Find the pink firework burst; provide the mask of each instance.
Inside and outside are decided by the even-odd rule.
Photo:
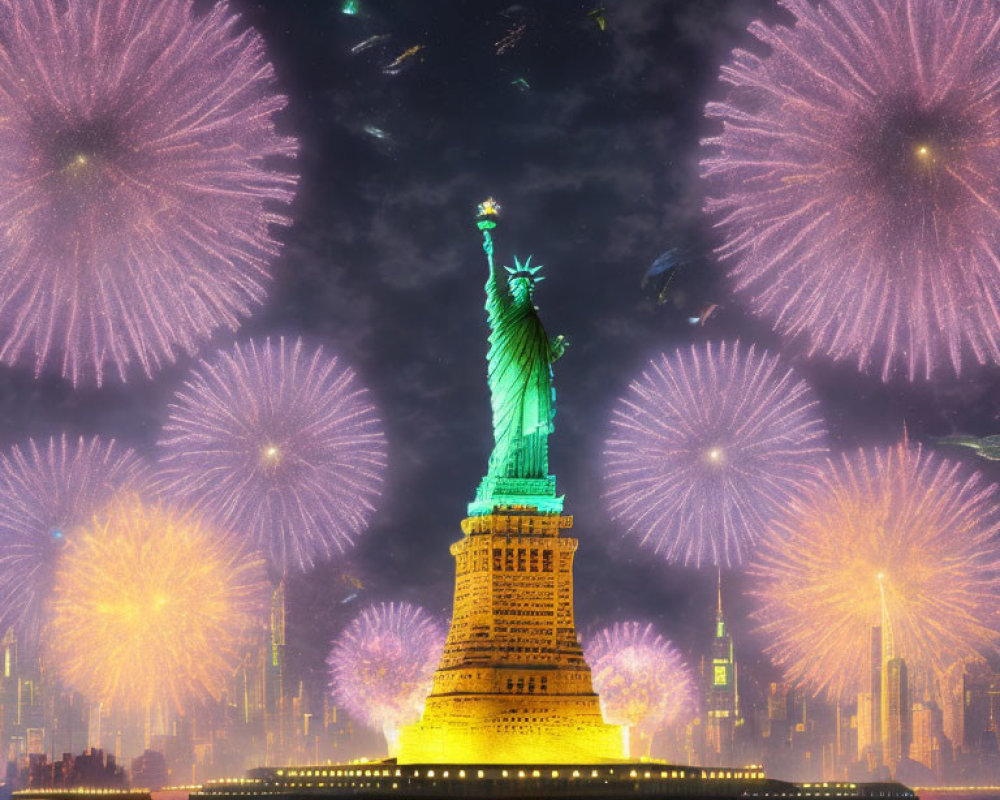
[[[617,623],[598,632],[585,646],[585,655],[592,672],[595,689],[600,696],[602,711],[607,722],[637,728],[651,741],[652,735],[659,729],[687,719],[698,712],[694,677],[681,655],[672,644],[657,634],[651,623],[629,621]]]
[[[884,647],[891,638],[896,655],[905,659],[912,676],[941,675],[950,664],[992,648],[1000,639],[1000,521],[995,486],[985,484],[977,473],[904,444],[893,448],[866,450],[828,462],[820,481],[793,502],[760,545],[750,570],[757,579],[758,618],[771,643],[770,654],[791,680],[840,699],[862,689],[866,646],[872,625],[881,625]]]
[[[0,0],[4,34],[0,47],[0,360],[30,363],[37,373],[52,364],[75,384],[86,379],[101,383],[109,362],[124,381],[129,364],[138,363],[147,375],[182,352],[190,353],[219,326],[233,327],[266,297],[270,261],[280,249],[268,228],[290,222],[276,211],[291,201],[298,179],[272,164],[272,158],[294,156],[297,142],[276,133],[272,116],[287,103],[274,89],[274,73],[260,37],[251,30],[237,32],[237,20],[221,2],[203,16],[195,16],[189,0]]]
[[[200,364],[172,402],[160,442],[161,457],[157,485],[165,494],[208,514],[222,527],[247,535],[281,573],[290,568],[304,569],[347,548],[367,524],[380,491],[386,460],[386,441],[374,409],[352,371],[325,354],[321,347],[306,349],[300,339],[287,344],[283,338],[278,343],[249,341]]]
[[[399,731],[403,725],[417,721],[431,687],[434,671],[439,663],[445,640],[445,628],[423,609],[405,602],[401,603],[382,603],[365,608],[333,642],[327,661],[330,668],[330,686],[334,699],[360,721],[384,733],[391,753],[395,751]]]
[[[1000,363],[1000,148],[1000,5],[990,0],[823,0],[781,0],[797,19],[792,27],[751,24],[750,31],[771,50],[766,57],[737,49],[720,75],[729,92],[724,102],[708,103],[705,114],[724,123],[722,133],[704,141],[711,154],[701,164],[712,197],[706,204],[725,240],[718,252],[732,263],[730,275],[752,309],[784,334],[804,336],[811,351],[856,361],[860,369],[880,368],[884,380],[900,365],[912,381],[920,372],[927,378],[945,360],[959,373],[965,349],[980,363]]]
[[[40,442],[29,440],[24,447],[16,446],[0,457],[0,609],[0,628],[15,625],[30,634],[37,631],[41,620],[42,606],[51,590],[59,557],[77,527],[85,524],[120,492],[132,492],[142,489],[148,478],[148,469],[133,451],[95,437],[71,442],[64,436]]]
[[[734,566],[743,562],[751,545],[764,531],[770,521],[816,475],[820,457],[826,452],[825,431],[811,390],[772,355],[726,343],[697,346],[655,359],[614,408],[604,456],[605,499],[612,516],[622,521],[630,533],[672,562]]]

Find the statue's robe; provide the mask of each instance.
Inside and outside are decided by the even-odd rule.
[[[553,347],[534,307],[529,278],[512,278],[501,284],[493,270],[486,284],[487,309],[490,328],[488,360],[488,380],[491,392],[495,444],[489,463],[489,474],[500,477],[544,478],[548,471],[548,436],[553,430],[554,409],[551,364],[554,359]]]

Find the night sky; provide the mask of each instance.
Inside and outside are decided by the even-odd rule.
[[[281,128],[300,137],[302,182],[269,303],[234,336],[300,334],[325,344],[357,369],[386,425],[390,462],[384,494],[371,526],[347,561],[327,565],[289,582],[288,641],[293,670],[318,682],[329,642],[364,602],[407,599],[449,617],[455,564],[447,551],[486,465],[493,441],[485,366],[484,258],[474,220],[476,204],[492,194],[504,205],[497,254],[505,262],[532,254],[548,275],[534,296],[550,335],[565,334],[572,345],[555,367],[558,409],[550,459],[580,542],[575,569],[578,628],[582,635],[620,619],[650,620],[696,664],[712,635],[715,571],[666,566],[620,535],[601,504],[600,456],[612,405],[651,357],[697,340],[735,338],[780,352],[816,390],[836,449],[896,442],[906,424],[911,439],[925,441],[946,433],[1000,433],[997,369],[974,370],[930,384],[860,375],[852,365],[805,358],[801,342],[782,341],[739,307],[716,260],[698,175],[699,139],[712,132],[700,113],[705,101],[718,96],[717,70],[734,46],[754,46],[745,29],[751,19],[782,20],[774,0],[623,0],[606,3],[606,32],[587,14],[595,5],[558,0],[512,5],[505,0],[361,0],[359,15],[347,17],[332,0],[231,1],[265,38],[289,103]],[[4,367],[0,373],[0,435],[6,444],[59,431],[112,436],[151,455],[167,402],[192,363],[189,359],[155,376],[87,391]],[[743,596],[747,581],[729,571],[722,577],[742,678],[773,679]],[[655,256],[672,247],[685,247],[690,259],[663,305],[640,284]],[[522,39],[501,55],[494,45],[518,21],[527,24]],[[417,43],[425,46],[394,76],[381,68]],[[346,604],[345,572],[363,580],[362,596]],[[687,322],[711,302],[722,308],[703,328]],[[389,35],[381,45],[352,56],[350,47],[375,34]],[[205,354],[234,340],[228,332],[206,347]],[[1000,466],[975,461],[993,479],[1000,479]]]

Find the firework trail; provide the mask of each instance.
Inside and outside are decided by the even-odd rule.
[[[78,525],[88,522],[94,512],[106,505],[118,491],[139,491],[148,479],[148,469],[133,451],[96,437],[71,441],[65,435],[39,442],[30,439],[24,446],[14,446],[8,453],[0,455],[0,629],[14,624],[31,642],[37,640],[43,602],[50,592],[59,556]]]
[[[69,541],[57,571],[45,639],[47,660],[66,684],[92,701],[131,711],[163,706],[182,711],[187,701],[219,696],[238,665],[245,634],[259,622],[268,597],[262,562],[244,556],[231,541],[203,525],[195,516],[160,506],[148,506],[134,496],[117,498]]]
[[[289,345],[282,339],[276,344],[250,341],[201,364],[174,399],[161,441],[161,467],[158,483],[166,494],[208,513],[220,526],[247,535],[255,546],[265,552],[280,573],[290,568],[304,569],[347,548],[366,526],[381,486],[386,460],[386,445],[379,420],[353,372],[318,348],[306,350],[300,339]]]
[[[965,347],[980,363],[1000,361],[1000,134],[1000,6],[990,0],[827,0],[817,5],[807,0],[782,0],[797,19],[793,27],[752,24],[749,30],[772,50],[767,57],[736,49],[720,76],[729,89],[725,102],[708,103],[705,114],[724,123],[723,133],[704,142],[711,155],[701,163],[712,198],[706,203],[725,239],[719,253],[732,261],[731,276],[754,310],[787,335],[803,334],[811,351],[856,361],[861,369],[880,368],[884,380],[901,364],[912,381],[921,372],[927,377],[945,360],[959,373]]]
[[[595,690],[599,694],[604,718],[609,723],[628,726],[641,732],[649,745],[656,730],[691,717],[697,710],[694,678],[679,652],[656,632],[651,624],[629,621],[617,623],[598,632],[585,646],[585,657],[592,671]]]
[[[401,727],[418,720],[432,685],[433,674],[439,662],[445,641],[445,629],[422,608],[406,603],[382,603],[365,608],[333,642],[327,661],[330,668],[330,687],[335,701],[357,719],[385,734],[391,756],[395,752]]]
[[[824,427],[817,413],[817,403],[808,387],[770,354],[723,342],[661,356],[633,383],[614,409],[604,455],[605,499],[612,516],[626,524],[628,532],[669,560],[698,565],[704,562],[732,566],[743,563],[749,549],[771,520],[816,474],[821,455],[826,452]]]
[[[295,155],[297,142],[275,133],[273,115],[287,103],[274,89],[274,73],[260,37],[251,29],[237,34],[237,21],[222,2],[198,17],[187,0],[0,0],[4,34],[0,51],[0,360],[31,364],[37,373],[51,364],[74,382],[103,380],[106,363],[124,380],[129,364],[138,363],[147,375],[183,351],[190,353],[219,326],[233,327],[265,298],[270,261],[280,249],[268,226],[290,222],[276,211],[291,200],[298,179],[274,167],[272,160]]]
[[[905,659],[911,671],[941,674],[949,665],[993,646],[1000,637],[1000,550],[996,538],[1000,528],[995,485],[984,486],[978,474],[903,444],[891,449],[862,451],[828,463],[821,483],[811,487],[806,496],[793,502],[788,512],[761,543],[750,571],[758,579],[755,591],[762,627],[773,643],[769,651],[791,680],[835,698],[860,690],[869,628],[882,620],[882,591],[897,655]]]

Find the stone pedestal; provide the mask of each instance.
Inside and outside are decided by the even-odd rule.
[[[572,517],[558,513],[540,513],[535,506],[509,506],[463,520],[464,538],[450,547],[457,563],[453,619],[441,661],[420,722],[402,729],[398,763],[586,763],[623,757],[621,727],[605,724],[574,627],[572,565],[578,540],[559,534],[572,526]]]

